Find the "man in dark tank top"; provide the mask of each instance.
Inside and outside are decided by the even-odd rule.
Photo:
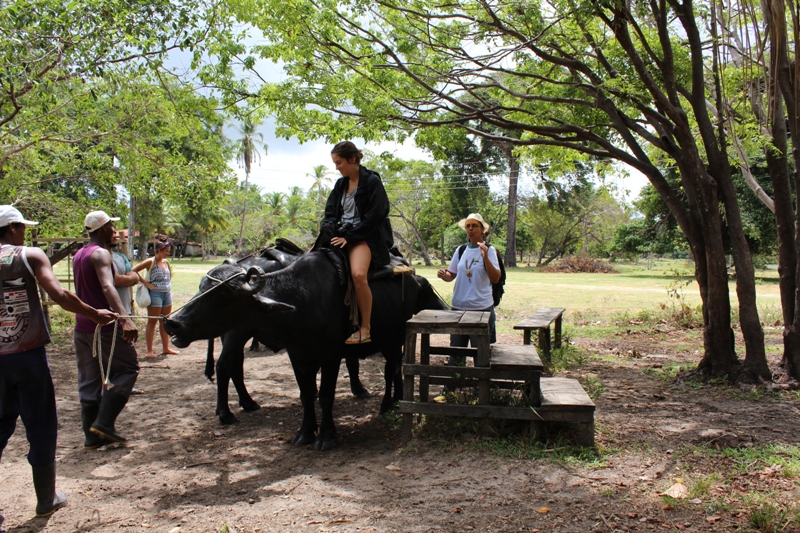
[[[93,355],[95,325],[77,316],[74,337],[78,374],[78,387],[85,449],[93,449],[112,442],[124,443],[128,440],[116,431],[116,419],[124,408],[134,388],[139,371],[138,358],[133,343],[138,337],[138,329],[129,318],[115,287],[111,255],[107,248],[115,233],[114,222],[120,218],[113,218],[103,211],[93,211],[85,216],[84,226],[89,235],[89,244],[80,249],[74,258],[73,267],[77,293],[80,298],[98,308],[109,309],[121,315],[120,326],[115,330],[113,326],[104,326],[100,333],[102,349],[101,364]]]
[[[66,310],[77,313],[93,323],[106,324],[113,322],[118,316],[110,310],[92,308],[74,294],[62,288],[53,273],[49,259],[40,248],[24,246],[26,226],[38,224],[25,219],[17,209],[9,205],[0,205],[0,457],[15,428],[17,418],[22,418],[30,448],[27,458],[32,468],[34,485],[37,498],[36,516],[48,516],[66,503],[66,494],[56,491],[55,457],[57,434],[57,419],[54,387],[45,349],[50,340],[37,288],[37,282],[54,301]]]

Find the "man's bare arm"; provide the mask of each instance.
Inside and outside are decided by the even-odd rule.
[[[115,287],[129,287],[138,284],[140,280],[139,276],[136,272],[130,271],[129,273],[123,274],[114,273],[114,283]]]
[[[98,310],[86,304],[73,293],[64,289],[57,280],[53,272],[49,259],[41,249],[32,247],[26,249],[26,257],[33,270],[34,274],[40,285],[50,297],[54,301],[63,308],[68,311],[80,314],[100,324],[108,324],[117,318],[117,314],[107,310]]]

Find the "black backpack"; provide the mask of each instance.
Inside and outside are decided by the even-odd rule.
[[[492,288],[493,304],[496,308],[500,304],[504,291],[504,286],[506,279],[506,271],[502,257],[499,251],[495,248],[496,255],[498,262],[501,275],[497,283],[492,283]],[[462,244],[457,250],[457,258],[459,261],[468,244]]]

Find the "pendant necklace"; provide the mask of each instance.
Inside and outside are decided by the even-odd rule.
[[[466,274],[470,283],[471,283],[472,272],[471,269],[472,265],[478,260],[476,258],[472,258],[470,262],[466,269]]]

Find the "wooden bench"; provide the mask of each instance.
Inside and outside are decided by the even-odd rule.
[[[558,348],[561,346],[562,332],[562,316],[566,309],[564,308],[543,308],[538,310],[531,316],[525,319],[521,322],[512,327],[516,330],[523,330],[523,343],[527,345],[531,344],[531,331],[535,329],[538,331],[538,344],[539,352],[542,356],[546,364],[550,364],[552,347]],[[550,327],[555,322],[555,337],[554,342],[551,342],[551,336]]]

